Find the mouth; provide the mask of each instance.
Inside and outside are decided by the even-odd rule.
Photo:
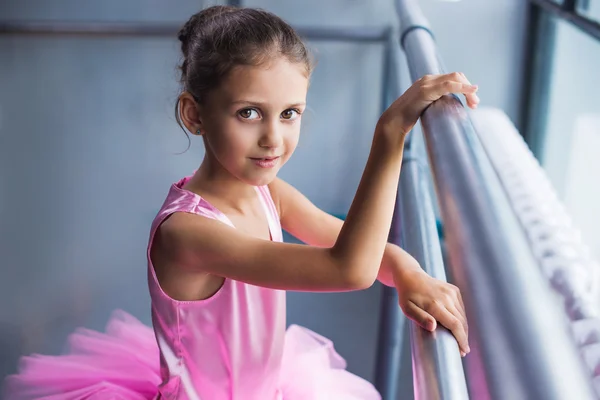
[[[250,157],[251,160],[258,166],[262,168],[271,168],[275,166],[280,158],[280,156],[275,156],[277,157],[266,157],[260,158]]]
[[[254,161],[271,161],[276,160],[280,158],[280,156],[274,156],[270,157],[264,157],[260,158],[254,157],[249,157]]]

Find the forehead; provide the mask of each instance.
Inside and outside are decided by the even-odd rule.
[[[225,101],[232,102],[242,100],[258,101],[270,104],[288,104],[305,102],[309,81],[304,66],[300,64],[290,62],[284,58],[278,58],[267,64],[256,66],[237,66],[233,68],[223,82],[219,91]]]

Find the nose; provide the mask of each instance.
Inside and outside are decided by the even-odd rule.
[[[260,138],[258,145],[263,148],[276,148],[280,147],[283,143],[283,128],[279,122],[280,121],[265,123]]]

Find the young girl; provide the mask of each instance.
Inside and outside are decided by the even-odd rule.
[[[464,307],[457,287],[430,278],[405,251],[387,242],[398,185],[404,140],[426,106],[447,93],[464,93],[469,107],[477,106],[476,88],[461,74],[422,77],[385,111],[376,125],[368,161],[345,223],[316,208],[308,199],[276,175],[293,153],[298,141],[311,70],[308,50],[291,27],[279,18],[262,10],[215,6],[192,16],[179,33],[184,60],[180,71],[183,90],[175,110],[181,127],[202,138],[206,149],[204,160],[194,175],[173,184],[151,228],[148,250],[148,274],[154,332],[127,314],[118,311],[104,334],[81,329],[70,337],[71,351],[62,357],[36,356],[22,358],[20,374],[7,378],[8,399],[40,398],[51,399],[146,399],[243,400],[376,399],[380,396],[369,383],[347,372],[344,360],[336,354],[330,341],[306,329],[293,325],[286,331],[285,290],[318,291],[365,290],[376,280],[397,288],[403,313],[431,332],[439,322],[453,332],[463,357],[469,350]],[[282,228],[307,244],[303,245],[282,243]]]

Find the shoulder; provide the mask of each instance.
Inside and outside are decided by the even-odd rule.
[[[305,213],[314,211],[315,207],[300,191],[290,184],[279,178],[277,178],[268,185],[271,195],[279,213],[281,221],[285,219],[286,214],[292,215],[296,215],[300,212]]]
[[[277,177],[270,183],[268,185],[269,190],[274,203],[281,218],[283,219],[286,210],[302,200],[302,194],[293,186],[282,179]]]
[[[281,219],[282,213],[282,197],[285,198],[288,184],[280,178],[276,177],[272,182],[268,184],[268,188],[273,201],[275,205],[277,211]]]

